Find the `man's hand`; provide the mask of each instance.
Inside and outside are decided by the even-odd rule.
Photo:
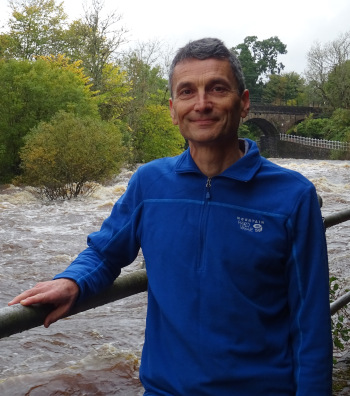
[[[69,312],[77,298],[79,293],[79,286],[73,281],[66,278],[62,278],[56,280],[38,283],[36,286],[22,293],[9,302],[8,305],[13,305],[19,303],[25,306],[36,304],[51,304],[55,306],[54,310],[45,318],[44,325],[46,328]]]

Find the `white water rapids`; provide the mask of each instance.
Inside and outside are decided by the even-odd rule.
[[[40,327],[0,340],[0,394],[6,396],[93,395],[111,395],[134,396],[142,395],[143,391],[138,379],[138,368],[143,339],[146,309],[146,292],[60,321],[48,328]],[[108,216],[115,201],[125,190],[131,171],[123,171],[111,186],[99,186],[92,196],[68,201],[43,203],[32,192],[30,188],[23,189],[12,186],[0,186],[0,307],[4,307],[15,295],[41,281],[50,279],[55,274],[63,270],[86,245],[86,236],[99,228],[104,218]],[[350,209],[350,161],[329,161],[282,159],[272,159],[277,163],[300,172],[312,181],[323,199],[322,211],[324,216],[340,211]],[[326,231],[330,265],[330,274],[337,277],[343,290],[350,287],[350,221],[330,228]],[[139,267],[142,259],[141,255],[138,260],[121,273],[127,273]]]

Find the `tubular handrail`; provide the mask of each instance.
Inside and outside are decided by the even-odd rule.
[[[137,270],[132,273],[122,276],[116,279],[110,288],[80,304],[76,304],[70,312],[65,316],[70,316],[90,309],[95,308],[132,295],[147,291],[147,283],[148,285],[146,270]],[[24,306],[17,304],[15,305],[6,307],[0,309],[0,339],[38,326],[42,325],[46,316],[54,308],[50,305],[42,305]]]
[[[90,309],[95,308],[132,295],[147,291],[148,282],[147,277],[146,270],[142,269],[120,277],[115,280],[112,286],[96,296],[80,304],[76,304],[72,310],[65,316],[70,316]],[[48,305],[44,305],[22,306],[16,303],[16,305],[3,308],[0,308],[0,339],[42,325],[47,314],[52,310],[52,306]],[[350,220],[350,210],[346,210],[326,217],[324,219],[325,229],[345,221]],[[348,292],[330,305],[331,313],[333,315],[350,302],[350,292]]]
[[[343,210],[345,211],[341,211],[328,216],[324,218],[324,224],[326,228],[333,226],[346,221],[349,220],[350,220],[350,210]]]
[[[346,306],[350,301],[350,292],[348,292],[342,296],[335,301],[330,304],[330,309],[331,315],[333,315],[342,308]]]

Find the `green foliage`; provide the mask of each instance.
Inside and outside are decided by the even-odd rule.
[[[118,128],[112,123],[104,122],[88,116],[80,117],[70,113],[60,112],[54,116],[50,122],[40,122],[25,138],[25,145],[21,151],[22,166],[24,171],[18,181],[36,187],[45,196],[50,199],[63,198],[69,199],[89,191],[92,185],[87,182],[102,182],[114,175],[118,172],[123,161],[124,150],[121,143],[121,134]]]
[[[103,11],[104,5],[103,0],[91,0],[91,6],[86,8],[84,16],[82,19],[72,22],[68,29],[64,31],[65,49],[65,53],[74,60],[82,60],[85,72],[90,77],[94,91],[106,92],[106,88],[104,85],[104,77],[105,67],[112,62],[118,49],[125,41],[124,37],[126,33],[125,29],[118,26],[121,16],[112,11],[105,15]]]
[[[314,119],[312,115],[302,122],[298,124],[291,130],[287,132],[292,133],[296,135],[306,137],[320,139],[325,139],[325,135],[327,135],[328,127],[329,123],[329,119],[323,118]]]
[[[248,122],[240,125],[238,130],[238,134],[239,138],[246,138],[250,139],[254,141],[259,141],[260,137],[262,133],[260,129],[255,125],[253,123],[249,123],[249,120]]]
[[[153,51],[158,52],[157,42],[155,48],[149,43],[145,44],[140,44],[140,48],[132,51],[125,55],[121,62],[121,67],[126,72],[131,88],[129,94],[133,99],[125,105],[123,117],[126,126],[123,130],[124,143],[129,147],[129,162],[145,162],[149,158],[158,158],[162,150],[156,153],[153,147],[145,147],[155,137],[152,133],[148,139],[145,135],[146,131],[157,129],[160,135],[162,134],[161,127],[163,124],[165,133],[163,136],[163,140],[169,138],[169,147],[173,145],[173,133],[168,134],[165,132],[178,130],[172,125],[168,107],[168,101],[167,82],[162,76],[162,71],[159,65],[152,66],[154,55]],[[182,139],[178,131],[175,135],[177,139]],[[166,155],[171,155],[172,150],[165,150]],[[154,126],[147,125],[149,118],[152,122]],[[162,140],[162,145],[167,144]]]
[[[38,55],[44,55],[57,54],[62,51],[63,47],[64,27],[67,16],[64,12],[62,3],[58,5],[55,4],[55,0],[13,0],[9,3],[12,10],[12,16],[9,21],[9,33],[11,40],[8,44],[7,51],[13,58],[20,59],[32,59]]]
[[[292,106],[299,105],[306,105],[306,98],[304,92],[304,85],[305,83],[302,77],[298,74],[294,72],[289,73],[285,73],[280,75],[274,74],[270,75],[268,80],[264,88],[262,96],[263,102],[270,103],[276,105],[288,105]]]
[[[168,107],[157,105],[147,105],[140,117],[139,129],[133,133],[134,160],[137,162],[148,162],[155,159],[168,156],[172,156],[180,154],[184,148],[185,142],[177,127],[173,125],[170,115]]]
[[[266,77],[271,74],[279,74],[284,69],[284,65],[277,60],[278,56],[287,53],[286,47],[277,36],[272,37],[258,42],[257,36],[247,36],[242,43],[231,49],[238,54],[238,57],[241,63],[246,82],[247,87],[250,91],[252,101],[261,101],[262,91]]]
[[[344,349],[344,345],[350,340],[350,329],[346,325],[344,321],[344,316],[346,316],[346,310],[342,309],[332,316],[332,327],[333,341],[335,348],[342,350]],[[339,285],[337,277],[330,277],[330,301],[333,302],[336,300],[338,293],[339,289]]]
[[[133,98],[126,110],[126,115],[128,123],[132,129],[136,129],[139,118],[140,111],[148,104],[163,105],[168,105],[167,81],[162,76],[162,72],[159,66],[153,67],[144,61],[137,52],[132,51],[124,57],[121,63],[123,68],[126,72],[130,83],[132,87],[130,94]]]
[[[13,44],[13,37],[10,35],[5,33],[1,33],[3,34],[0,34],[0,59],[12,58],[9,49],[12,48]]]
[[[328,97],[330,98],[330,102],[334,108],[343,108],[350,109],[350,59],[338,65],[336,65],[329,74],[327,81],[324,85],[324,89],[327,93]],[[349,44],[350,46],[350,39]]]
[[[12,9],[12,16],[8,22],[8,33],[0,35],[0,56],[9,58],[34,60],[38,56],[57,56],[65,54],[74,61],[80,61],[85,73],[89,77],[91,86],[96,93],[102,94],[106,93],[108,88],[104,85],[106,78],[105,74],[108,67],[114,59],[115,54],[120,45],[124,42],[125,29],[116,26],[122,17],[111,11],[107,16],[103,16],[103,0],[91,0],[91,6],[84,8],[85,14],[83,18],[72,22],[68,26],[67,17],[63,8],[63,2],[57,5],[55,0],[12,0],[10,4]],[[101,117],[106,117],[106,108],[101,106]],[[115,117],[110,115],[110,108],[107,118]],[[106,103],[106,97],[101,102]]]
[[[313,45],[307,55],[308,63],[306,74],[312,97],[317,98],[321,104],[334,108],[350,108],[350,95],[349,91],[350,85],[350,30],[344,34],[339,35],[336,39],[323,44],[317,43]]]
[[[130,92],[132,88],[131,84],[127,79],[127,75],[125,71],[121,71],[120,68],[112,64],[106,64],[103,68],[101,83],[102,87],[97,98],[99,105],[99,111],[102,119],[107,121],[119,119],[124,115],[132,99]]]
[[[340,108],[335,110],[331,116],[329,124],[329,135],[332,140],[336,140],[346,142],[350,142],[350,109],[342,109]]]
[[[9,180],[13,176],[19,174],[19,151],[23,144],[23,139],[30,129],[37,125],[41,121],[48,121],[59,109],[82,115],[98,116],[97,104],[86,84],[86,78],[77,64],[70,64],[64,57],[54,58],[50,57],[43,59],[39,59],[35,62],[11,60],[7,61],[0,61],[0,146],[5,147],[0,156],[1,181]]]
[[[342,109],[336,109],[332,114],[330,118],[322,118],[314,119],[312,115],[292,129],[287,133],[293,133],[301,136],[320,139],[339,141],[346,142],[350,142],[350,110]]]

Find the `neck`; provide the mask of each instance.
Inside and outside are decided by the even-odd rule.
[[[238,138],[233,143],[233,144],[220,147],[216,145],[200,145],[189,142],[190,152],[193,159],[196,164],[200,170],[203,174],[209,177],[213,177],[220,174],[232,165],[241,158],[244,156],[244,152],[240,150]]]

